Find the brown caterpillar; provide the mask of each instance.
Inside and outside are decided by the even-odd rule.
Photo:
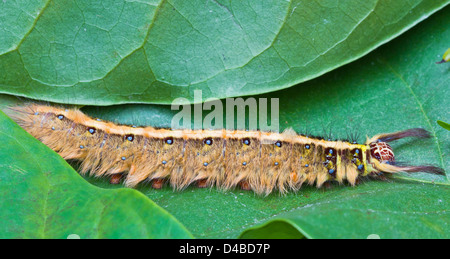
[[[439,174],[445,174],[441,168],[430,166],[401,166],[395,163],[393,151],[388,142],[407,137],[430,138],[429,132],[419,128],[388,134],[379,134],[367,140],[365,144],[358,144],[345,141],[331,141],[299,135],[289,129],[282,134],[256,131],[200,130],[174,130],[123,126],[90,118],[77,109],[64,109],[38,104],[28,104],[24,106],[10,108],[12,118],[29,133],[60,154],[65,160],[81,160],[81,174],[88,173],[97,176],[111,176],[111,183],[119,183],[122,177],[126,186],[133,187],[144,181],[152,181],[152,186],[159,189],[166,180],[174,189],[180,190],[196,182],[201,187],[217,186],[222,189],[229,189],[239,185],[245,189],[250,189],[259,194],[268,194],[277,188],[282,194],[289,190],[298,191],[303,183],[320,187],[327,181],[347,182],[354,186],[359,178],[367,176],[382,177],[382,173],[413,172],[425,172]]]

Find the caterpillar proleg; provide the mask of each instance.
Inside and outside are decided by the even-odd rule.
[[[159,188],[167,181],[175,190],[181,190],[190,185],[195,183],[202,187],[210,187],[215,186],[221,189],[228,189],[240,186],[245,189],[250,189],[259,194],[268,194],[276,190],[282,193],[299,190],[303,184],[320,186],[329,181],[346,182],[354,186],[358,179],[364,177],[381,177],[382,173],[393,174],[400,172],[421,172],[444,174],[443,169],[432,166],[413,166],[397,164],[389,142],[407,137],[426,138],[431,136],[426,130],[418,128],[387,134],[379,134],[369,139],[363,144],[351,143],[347,141],[332,141],[300,135],[291,130],[279,133],[257,131],[221,130],[183,130],[157,129],[150,127],[131,127],[93,119],[76,109],[68,109],[31,103],[23,106],[11,107],[9,114],[17,123],[33,136],[55,151],[65,159],[81,161],[80,173],[111,177],[111,183],[119,183],[122,178],[126,187],[133,187],[144,181],[151,181],[154,188]]]

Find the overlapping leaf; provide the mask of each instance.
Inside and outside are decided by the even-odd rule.
[[[280,116],[279,121],[281,129],[291,127],[297,131],[343,139],[357,132],[360,142],[365,141],[365,137],[384,132],[392,132],[420,126],[430,131],[433,137],[426,140],[406,139],[392,143],[398,161],[417,165],[428,164],[442,167],[449,173],[450,136],[448,131],[438,125],[437,120],[450,121],[449,106],[449,91],[450,75],[448,66],[435,64],[447,48],[450,35],[447,16],[444,10],[401,37],[362,59],[298,87],[254,97],[261,98],[269,98],[280,98]],[[366,181],[357,187],[335,186],[330,190],[320,190],[310,187],[303,188],[299,193],[282,196],[275,194],[263,198],[244,191],[224,192],[192,188],[182,192],[174,192],[169,188],[162,190],[153,190],[148,186],[143,186],[138,189],[180,219],[197,237],[237,237],[245,230],[241,237],[298,237],[302,235],[312,238],[366,238],[372,235],[382,238],[448,238],[450,231],[449,203],[447,197],[449,193],[449,176],[419,174],[403,174],[388,182],[376,182]],[[165,106],[129,105],[106,108],[85,107],[85,111],[95,116],[129,124],[141,124],[168,127],[172,117],[176,112]],[[109,183],[93,179],[88,180],[103,187],[109,187]],[[204,111],[205,116],[211,111]],[[264,223],[260,228],[253,228]]]
[[[315,77],[358,58],[397,36],[447,4],[449,0],[396,0],[382,1],[376,0],[320,1],[298,0],[246,0],[236,1],[214,0],[164,0],[130,1],[47,0],[20,2],[6,0],[0,3],[0,36],[0,92],[37,99],[62,103],[101,105],[125,103],[171,103],[176,96],[192,98],[194,89],[202,90],[204,99],[211,97],[220,98],[262,93],[282,89]]]
[[[190,238],[191,234],[173,217],[137,191],[128,189],[104,190],[93,186],[83,180],[62,158],[25,132],[4,114],[0,111],[0,142],[3,146],[0,152],[0,238],[126,238]]]
[[[437,124],[437,120],[450,121],[448,109],[450,75],[447,64],[435,65],[447,48],[450,35],[445,9],[399,38],[360,60],[298,87],[254,97],[280,99],[280,125],[282,129],[289,127],[301,132],[306,131],[318,135],[328,135],[332,138],[346,138],[348,134],[359,133],[361,142],[368,135],[417,127],[422,127],[430,131],[433,138],[426,140],[402,140],[393,145],[398,160],[415,164],[431,164],[443,167],[448,173],[449,138],[448,132]],[[197,237],[257,238],[278,237],[340,238],[345,237],[365,238],[369,237],[392,238],[448,238],[450,222],[448,214],[449,177],[422,174],[410,175],[404,174],[388,182],[367,181],[356,187],[335,186],[329,191],[306,186],[299,193],[282,196],[275,194],[265,197],[260,197],[248,192],[236,190],[224,192],[207,189],[190,188],[182,192],[174,192],[169,188],[154,191],[147,186],[141,186],[137,189],[164,208],[179,220]],[[105,119],[128,124],[140,124],[169,127],[173,113],[168,106],[146,105],[128,105],[108,107],[85,107],[84,112]],[[106,180],[86,178],[90,182],[102,187],[112,188]],[[16,184],[17,180],[4,181],[9,184]],[[130,80],[135,80],[132,74],[128,74]],[[20,147],[13,146],[14,153]],[[11,98],[1,97],[5,102]]]

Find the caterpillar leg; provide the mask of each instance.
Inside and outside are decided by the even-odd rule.
[[[375,174],[370,174],[369,177],[377,180],[384,181],[389,181],[389,180],[384,173],[380,172]]]
[[[197,182],[197,186],[200,188],[206,188],[208,187],[207,180],[208,179],[201,179],[203,180],[198,180]]]
[[[161,189],[163,187],[164,183],[165,180],[161,178],[157,178],[157,179],[152,180],[152,188],[157,189]]]
[[[323,186],[324,189],[329,190],[333,188],[332,184],[330,184],[332,183],[328,181],[324,183]]]
[[[242,190],[246,190],[247,191],[251,190],[251,188],[249,182],[244,180],[243,182],[242,180],[239,184],[239,186],[240,186]]]
[[[110,184],[119,184],[121,180],[122,176],[122,174],[120,173],[118,174],[113,174],[110,179]]]

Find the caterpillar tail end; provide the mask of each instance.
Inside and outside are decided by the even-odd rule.
[[[9,106],[5,107],[2,111],[20,126],[25,129],[29,129],[31,126],[33,122],[31,116],[37,112],[32,105],[25,105],[21,106]]]
[[[380,172],[389,173],[407,172],[408,173],[421,172],[440,175],[445,175],[445,171],[439,167],[427,165],[417,166],[403,165],[395,161],[394,153],[391,147],[388,143],[389,142],[408,137],[421,138],[430,138],[431,134],[427,131],[421,128],[414,128],[408,130],[387,134],[379,134],[367,140],[366,143],[370,148],[370,161],[374,169]]]

